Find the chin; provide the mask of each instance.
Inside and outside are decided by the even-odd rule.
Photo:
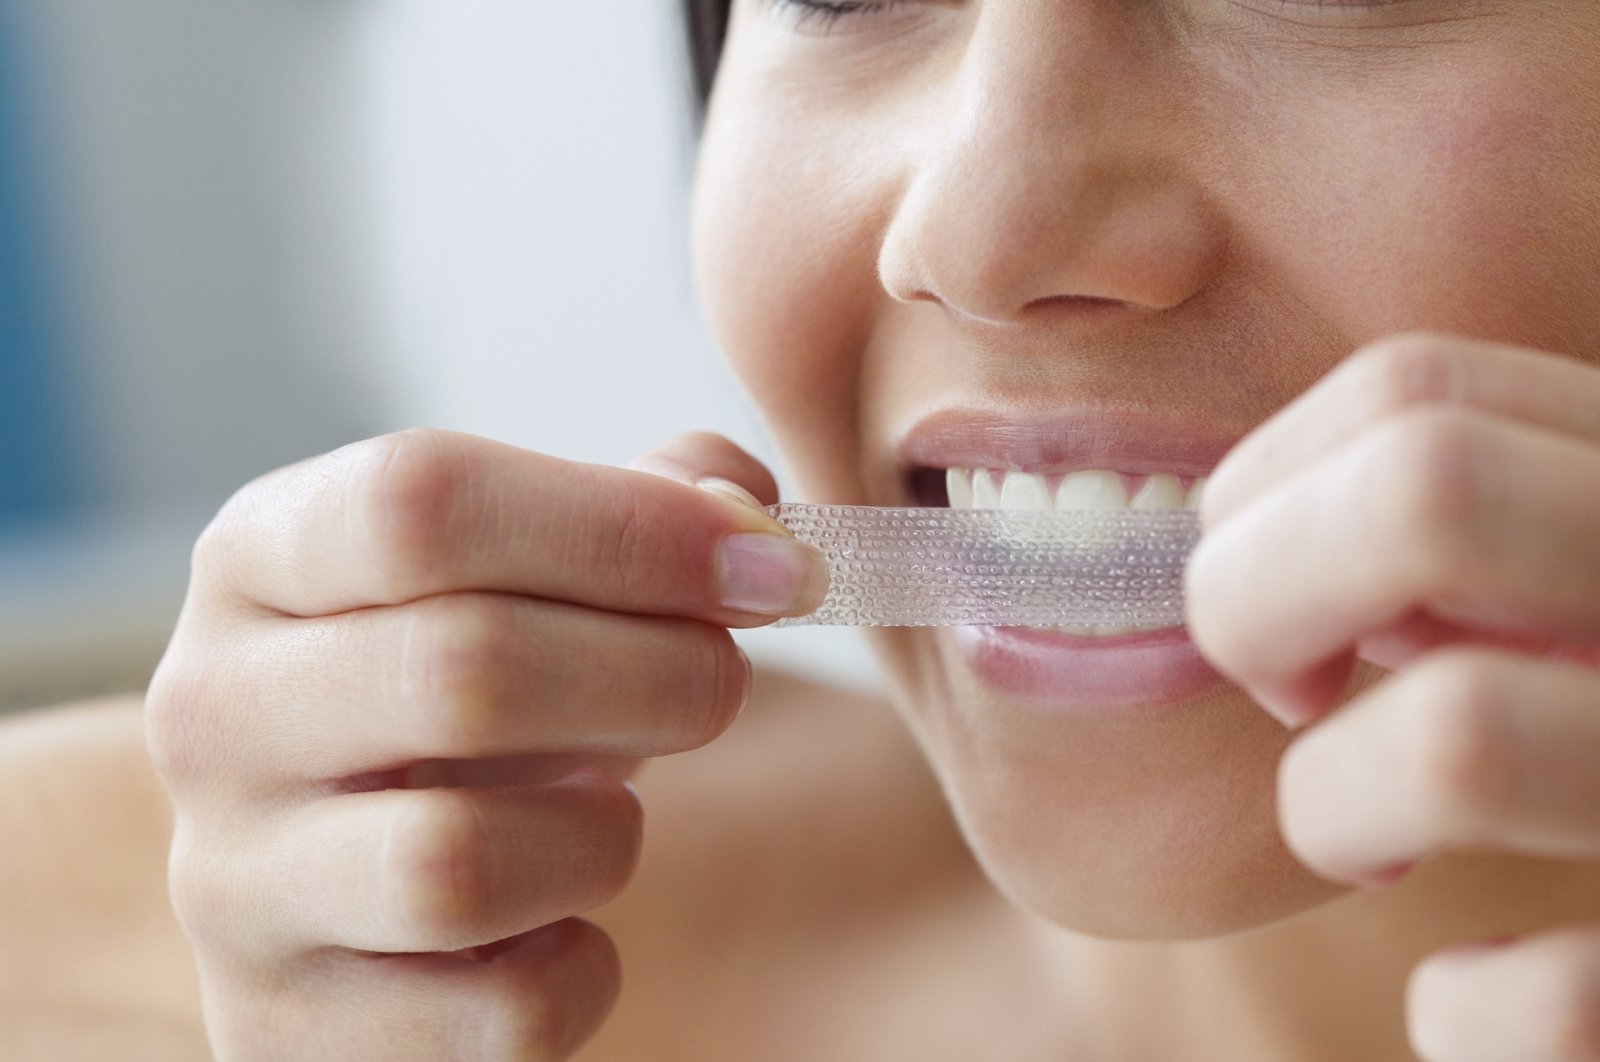
[[[963,831],[988,876],[1012,903],[1064,928],[1100,938],[1140,941],[1198,940],[1234,934],[1285,919],[1344,894],[1348,890],[1312,875],[1283,847],[1272,819],[1249,807],[1195,816],[1191,802],[1180,797],[1129,804],[1097,804],[1086,799],[1078,809],[1042,810],[999,794],[1008,785],[991,781],[981,787],[993,795],[964,798],[958,782],[952,799]]]
[[[872,639],[900,712],[936,773],[964,835],[991,880],[1013,903],[1065,928],[1099,937],[1132,940],[1188,940],[1233,934],[1293,916],[1349,891],[1314,875],[1295,859],[1282,840],[1276,813],[1276,766],[1293,735],[1230,684],[1215,684],[1199,696],[1162,704],[1072,704],[1017,698],[996,690],[944,648],[942,635],[880,629]]]

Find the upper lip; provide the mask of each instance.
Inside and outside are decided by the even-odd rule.
[[[902,433],[895,447],[907,475],[917,467],[1002,469],[1050,474],[1097,468],[1136,475],[1163,473],[1194,477],[1208,474],[1243,434],[1145,407],[1119,403],[1087,402],[1045,411],[1008,412],[979,408],[943,408],[918,419]]]

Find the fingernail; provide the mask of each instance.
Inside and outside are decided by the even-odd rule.
[[[752,493],[733,481],[719,477],[706,477],[696,481],[695,486],[703,490],[723,495],[759,511],[764,511],[764,506]]]
[[[795,539],[773,534],[733,533],[721,543],[717,571],[721,601],[729,608],[770,615],[802,614],[819,602],[826,587],[827,577],[824,560],[819,552]]]

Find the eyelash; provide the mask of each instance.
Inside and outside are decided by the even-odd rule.
[[[803,36],[826,37],[835,32],[860,33],[890,13],[925,0],[763,0],[764,6],[786,22],[790,31]],[[1367,25],[1371,19],[1387,19],[1391,13],[1382,9],[1409,9],[1410,5],[1455,4],[1464,0],[1227,0],[1260,17],[1275,17],[1265,7],[1276,4],[1276,17],[1289,17],[1296,9],[1307,27],[1325,22],[1330,25]],[[840,22],[851,23],[841,30]]]
[[[881,13],[899,5],[905,0],[768,0],[773,6],[785,10],[791,17],[796,28],[812,25],[825,32],[841,19]]]
[[[825,32],[842,19],[880,14],[901,5],[907,0],[767,0],[770,5],[788,13],[797,29],[811,25]],[[1402,0],[1280,0],[1285,7],[1298,5],[1303,6],[1368,10],[1392,5]]]

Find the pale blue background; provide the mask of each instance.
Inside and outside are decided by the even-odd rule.
[[[470,431],[570,458],[620,463],[667,434],[697,428],[724,432],[770,461],[771,453],[697,319],[688,272],[686,216],[692,142],[675,1],[649,0],[564,5],[513,0],[8,0],[9,41],[23,63],[0,61],[0,96],[24,104],[0,119],[1,226],[22,226],[0,268],[31,277],[2,296],[28,323],[0,340],[0,432],[6,440],[0,514],[72,506],[69,525],[0,535],[0,706],[141,685],[159,654],[181,601],[189,543],[230,491],[268,469],[369,434],[422,423]],[[850,632],[787,630],[745,636],[752,653],[860,683],[871,673]]]
[[[38,164],[43,157],[33,122],[40,117],[28,91],[33,79],[26,64],[33,56],[10,10],[0,10],[0,531],[66,516],[81,493],[81,470],[74,459],[65,393],[69,371],[58,315],[45,194],[47,175]]]

